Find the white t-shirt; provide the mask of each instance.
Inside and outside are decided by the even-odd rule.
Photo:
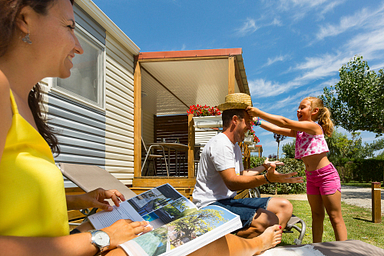
[[[209,140],[201,153],[195,187],[193,193],[193,201],[199,208],[204,207],[218,200],[233,198],[237,193],[228,189],[220,175],[219,172],[230,168],[235,168],[236,174],[239,175],[241,171],[243,171],[242,155],[240,147],[236,144],[233,144],[225,134],[220,133]]]

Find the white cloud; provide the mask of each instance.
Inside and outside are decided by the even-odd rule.
[[[336,36],[349,30],[354,29],[361,28],[363,27],[367,29],[371,29],[373,27],[377,27],[377,21],[383,20],[384,4],[380,8],[373,10],[369,10],[365,8],[349,16],[341,17],[340,21],[338,25],[333,25],[329,24],[326,26],[321,26],[319,31],[316,36],[317,40],[322,40],[327,37]]]
[[[274,58],[273,59],[269,58],[268,59],[267,63],[263,65],[263,67],[272,65],[273,63],[281,61],[279,62],[283,62],[291,56],[287,55],[279,55],[281,56],[277,56]]]
[[[237,30],[239,36],[245,36],[249,34],[251,34],[258,30],[261,27],[256,25],[256,21],[254,19],[248,18],[247,19],[245,23],[244,23],[242,27]]]

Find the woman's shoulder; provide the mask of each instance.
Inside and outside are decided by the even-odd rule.
[[[6,106],[10,106],[10,87],[9,82],[7,78],[4,73],[0,70],[0,104],[1,112],[4,113],[3,111],[4,111]]]

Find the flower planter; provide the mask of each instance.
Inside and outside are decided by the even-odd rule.
[[[220,116],[201,116],[197,117],[193,117],[194,123],[194,127],[197,128],[221,128],[223,124],[222,123],[222,117]]]

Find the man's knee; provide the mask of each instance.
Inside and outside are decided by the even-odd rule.
[[[251,225],[263,230],[263,231],[270,226],[274,225],[279,223],[279,219],[276,215],[276,214],[267,210],[263,209],[258,209],[251,224]]]
[[[276,214],[281,213],[285,213],[283,214],[287,215],[291,216],[293,212],[293,207],[291,203],[286,199],[280,198],[272,198],[268,204],[267,210],[272,212]]]

